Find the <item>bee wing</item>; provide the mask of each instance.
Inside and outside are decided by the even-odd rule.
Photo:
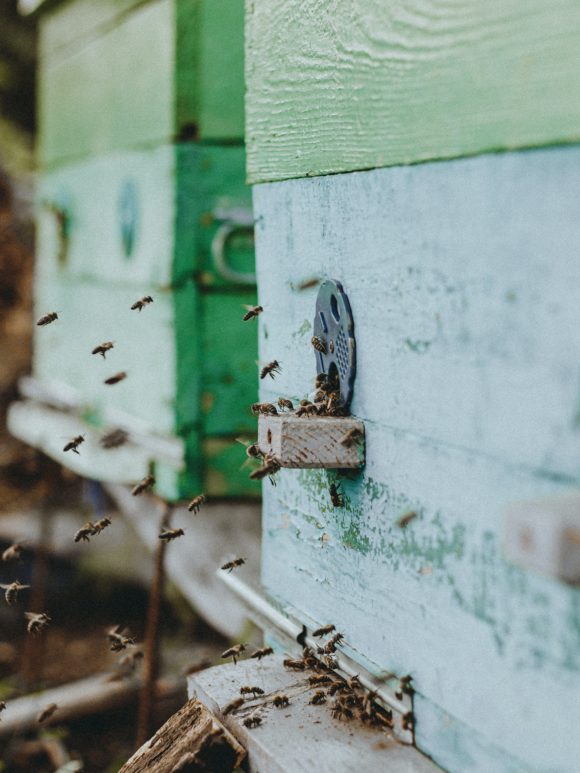
[[[255,308],[255,305],[249,304],[241,304],[242,307],[249,311]]]
[[[39,617],[38,613],[28,612],[24,612],[24,614],[27,620],[31,621],[35,620]]]

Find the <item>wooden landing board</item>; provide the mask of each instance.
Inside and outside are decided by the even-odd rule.
[[[328,488],[336,473],[311,470],[281,470],[276,487],[264,482],[264,582],[271,595],[296,607],[319,624],[335,623],[352,649],[395,673],[411,673],[416,691],[417,745],[454,773],[487,773],[491,770],[573,772],[580,757],[580,610],[577,590],[509,565],[502,555],[503,512],[511,502],[564,493],[580,485],[580,373],[574,353],[580,350],[580,218],[580,149],[570,147],[257,186],[254,191],[261,314],[260,359],[284,364],[274,385],[264,384],[261,399],[304,397],[311,391],[315,368],[310,339],[317,290],[295,291],[300,282],[316,273],[342,281],[356,321],[357,375],[351,412],[366,423],[366,466],[363,474],[341,478],[345,507],[332,508]],[[416,512],[406,529],[398,525],[400,517]]]
[[[397,742],[384,730],[367,727],[360,721],[345,722],[332,718],[329,705],[309,705],[314,689],[308,686],[306,675],[286,670],[283,666],[281,656],[269,656],[262,661],[244,660],[235,665],[218,666],[188,677],[188,696],[200,699],[247,748],[249,773],[294,773],[316,771],[320,773],[371,773],[387,770],[391,773],[435,773],[440,769],[414,748]],[[239,688],[243,685],[256,685],[264,690],[265,695],[249,701],[240,709],[224,717],[222,710],[228,702],[239,696]],[[245,728],[242,721],[255,710],[262,718],[262,725],[252,729]],[[290,706],[276,709],[271,703],[273,696],[281,691],[289,697]]]
[[[574,0],[560,0],[547,4],[542,0],[461,0],[451,3],[428,0],[354,0],[325,3],[318,0],[259,0],[249,3],[246,24],[247,136],[249,180],[256,182],[317,175],[476,154],[484,152],[574,141],[580,138],[578,42],[580,31],[580,8]]]

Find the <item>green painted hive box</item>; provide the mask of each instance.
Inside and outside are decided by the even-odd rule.
[[[63,456],[60,426],[52,414],[39,423],[37,415],[17,408],[10,418],[14,430],[84,475],[110,480],[136,480],[154,464],[160,493],[173,499],[203,490],[212,495],[257,495],[259,491],[240,468],[244,457],[234,439],[253,428],[247,405],[255,400],[257,345],[255,331],[242,324],[243,304],[255,303],[253,220],[249,188],[245,187],[243,45],[243,0],[157,0],[145,3],[134,0],[72,1],[40,3],[38,240],[35,291],[35,316],[56,310],[58,322],[35,329],[33,391],[51,403],[63,401],[93,428],[78,457]],[[117,427],[126,428],[138,448],[104,452],[97,442],[100,435]],[[102,340],[115,342],[105,359],[90,353]],[[149,294],[155,301],[141,311],[130,310],[133,303]],[[103,380],[122,370],[128,378],[113,387]]]
[[[254,187],[262,361],[280,360],[282,374],[263,383],[261,400],[302,399],[312,392],[316,368],[311,342],[317,289],[299,289],[312,276],[339,280],[350,297],[358,362],[351,413],[366,424],[366,467],[356,474],[323,469],[281,469],[276,487],[264,482],[262,583],[272,602],[309,628],[332,623],[345,635],[340,649],[373,672],[413,676],[414,744],[444,769],[458,773],[575,773],[580,767],[580,499],[580,136],[580,6],[572,0],[549,4],[536,0],[391,1],[253,0],[247,3],[246,39],[248,172]],[[340,482],[344,501],[333,505],[328,487]]]

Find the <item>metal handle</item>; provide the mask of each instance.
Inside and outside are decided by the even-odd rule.
[[[240,232],[253,233],[253,220],[249,221],[241,219],[237,221],[228,221],[221,224],[213,237],[211,244],[211,253],[216,270],[221,277],[226,280],[234,283],[256,285],[256,276],[255,272],[243,272],[233,269],[228,263],[226,257],[226,249],[227,243],[235,233]]]

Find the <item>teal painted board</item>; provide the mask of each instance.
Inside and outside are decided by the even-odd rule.
[[[344,479],[345,507],[333,509],[327,490],[335,472],[281,470],[276,488],[264,483],[263,581],[269,593],[322,623],[334,622],[352,648],[383,668],[413,675],[417,694],[417,739],[421,749],[451,772],[532,771],[574,773],[580,753],[580,591],[510,566],[501,555],[503,511],[510,502],[563,492],[580,486],[580,369],[575,354],[580,348],[580,179],[575,171],[580,161],[580,148],[565,148],[260,185],[254,188],[261,328],[260,360],[280,359],[283,373],[262,387],[262,399],[307,395],[316,369],[310,341],[316,290],[298,291],[298,283],[317,274],[342,280],[354,310],[358,373],[351,412],[365,421],[367,462],[363,473]],[[419,515],[405,530],[397,526],[397,518],[413,509]],[[437,733],[447,714],[454,732]]]

